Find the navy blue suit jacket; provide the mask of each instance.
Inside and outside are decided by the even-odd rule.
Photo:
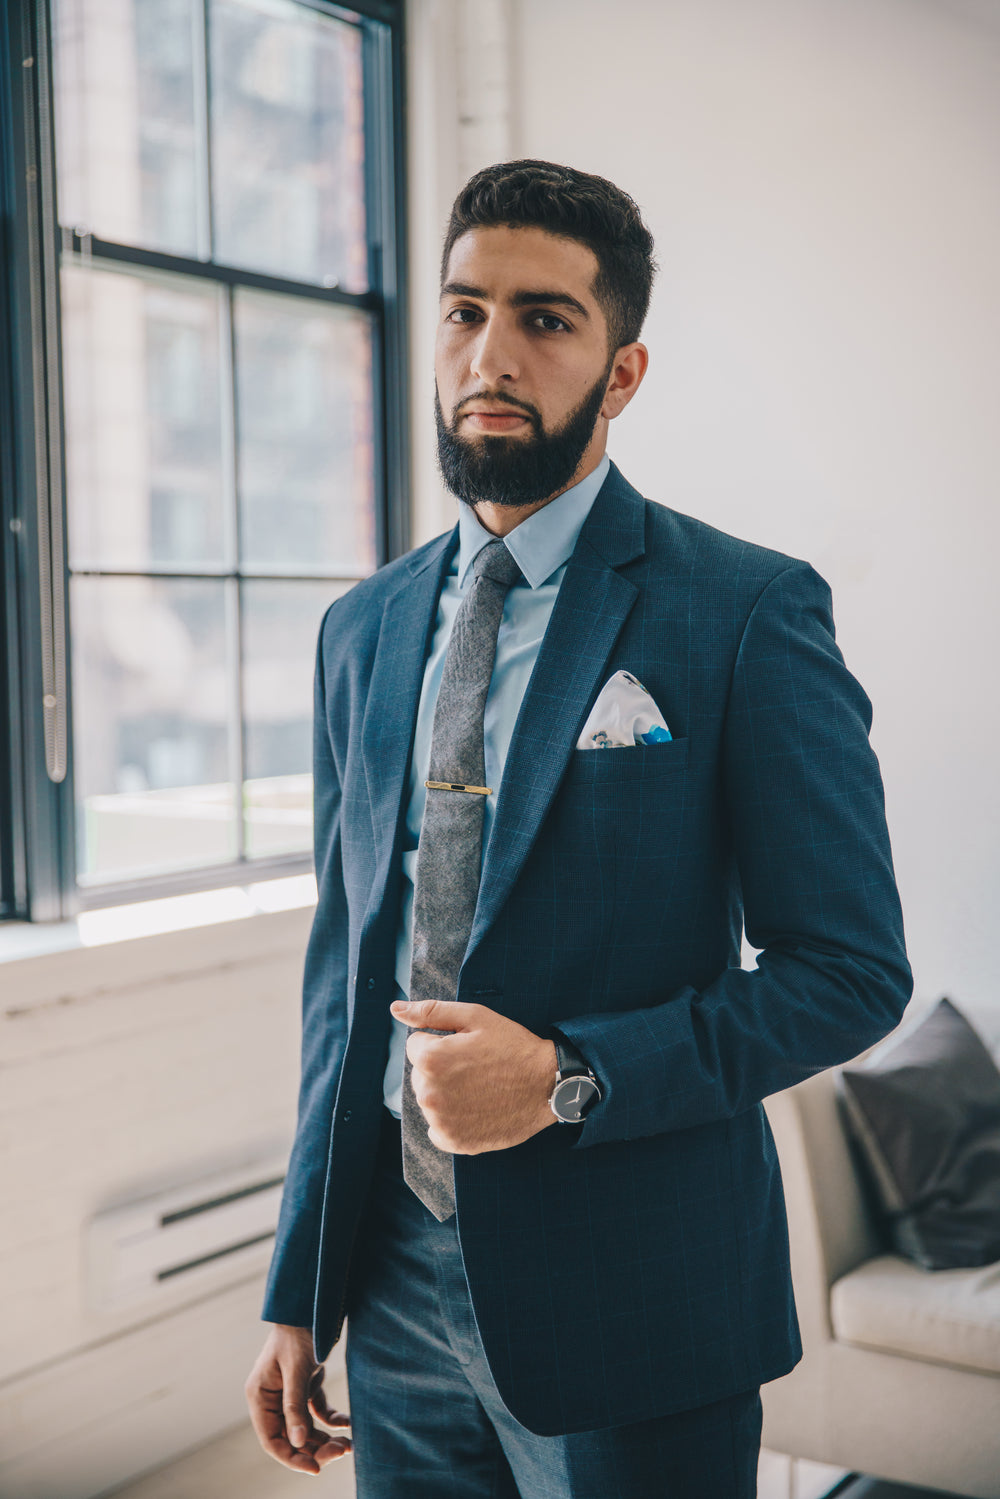
[[[800,1355],[778,1163],[760,1100],[871,1045],[897,1022],[911,991],[876,758],[869,745],[870,705],[836,647],[828,587],[808,565],[741,541],[641,497],[612,465],[568,565],[509,748],[458,998],[491,1006],[543,1036],[556,1024],[587,1056],[606,1093],[582,1126],[554,1126],[513,1149],[454,1159],[458,1231],[480,1334],[499,1392],[519,1422],[550,1435],[632,1422],[719,1399],[788,1372]],[[317,669],[315,799],[319,901],[305,965],[301,1102],[264,1309],[267,1320],[311,1326],[319,1359],[341,1335],[352,1246],[372,1173],[389,1036],[407,773],[422,674],[457,529],[379,570],[330,607],[322,628]],[[598,751],[573,747],[601,685],[620,668],[637,674],[663,711],[674,737],[666,744]],[[743,925],[760,958],[753,973],[739,967]]]

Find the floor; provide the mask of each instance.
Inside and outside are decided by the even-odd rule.
[[[303,1499],[302,1475],[283,1469],[260,1450],[250,1426],[240,1426],[193,1452],[105,1496],[105,1499],[296,1499]],[[822,1499],[846,1477],[841,1471],[818,1464],[799,1462],[792,1474],[787,1457],[764,1450],[760,1461],[758,1499]],[[838,1499],[948,1499],[925,1491],[859,1478],[838,1491]],[[345,1457],[326,1468],[321,1475],[324,1499],[356,1499],[351,1458]]]

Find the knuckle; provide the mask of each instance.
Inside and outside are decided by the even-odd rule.
[[[447,1060],[442,1055],[441,1048],[431,1045],[426,1048],[425,1055],[422,1060],[422,1071],[429,1077],[440,1077]]]
[[[437,1073],[437,1066],[432,1051],[428,1051],[425,1055],[421,1056],[420,1061],[419,1070],[424,1080],[433,1080]]]

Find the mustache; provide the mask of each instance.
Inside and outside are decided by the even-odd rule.
[[[464,398],[455,406],[451,424],[452,432],[456,428],[459,420],[469,406],[478,401],[493,404],[503,404],[511,406],[517,413],[526,417],[537,431],[543,430],[542,416],[538,408],[529,403],[519,401],[504,392],[489,392],[483,391]]]

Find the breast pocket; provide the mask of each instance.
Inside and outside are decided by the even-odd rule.
[[[577,749],[572,752],[566,778],[567,785],[599,786],[620,784],[640,786],[664,777],[676,776],[686,768],[688,761],[688,739],[684,737],[658,744],[628,746],[605,749]]]
[[[557,890],[559,951],[579,952],[581,969],[593,974],[595,1001],[626,953],[652,952],[661,912],[677,903],[685,849],[690,841],[691,769],[687,737],[656,745],[573,751],[550,811],[546,834],[537,845],[535,866],[550,903]]]
[[[671,844],[680,829],[688,799],[689,767],[688,738],[680,738],[656,745],[573,751],[559,795],[561,830],[565,835],[590,838],[593,853],[606,858],[613,848]]]

